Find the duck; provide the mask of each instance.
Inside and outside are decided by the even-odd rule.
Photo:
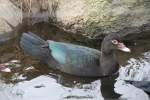
[[[90,77],[98,77],[109,76],[114,74],[118,72],[119,66],[119,64],[116,57],[116,51],[131,52],[131,50],[127,47],[125,45],[122,41],[121,36],[117,33],[111,33],[104,37],[104,38],[101,44],[101,50],[99,50],[80,45],[62,42],[59,42],[51,40],[45,40],[40,37],[34,33],[30,32],[25,32],[27,33],[23,33],[20,40],[20,46],[23,50],[24,52],[28,54],[34,58],[39,60],[43,63],[47,64],[49,68],[55,69],[68,74],[77,76]]]

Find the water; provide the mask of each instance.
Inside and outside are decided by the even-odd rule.
[[[58,29],[58,28],[45,23],[36,24],[31,26],[26,26],[20,28],[15,32],[18,34],[16,38],[7,42],[0,44],[1,48],[0,49],[0,63],[3,63],[11,65],[12,71],[11,73],[0,73],[0,100],[115,100],[113,99],[120,100],[148,100],[148,95],[144,91],[124,82],[123,80],[150,80],[149,74],[150,72],[150,49],[149,42],[150,44],[149,38],[142,40],[136,40],[131,43],[127,43],[133,52],[130,54],[119,52],[117,55],[119,62],[122,66],[120,70],[120,77],[115,76],[102,78],[86,78],[73,76],[54,70],[48,68],[47,65],[40,63],[36,60],[32,59],[29,55],[23,53],[19,46],[19,42],[20,36],[22,32],[30,31],[42,34],[41,37],[50,39],[58,41],[69,42],[82,45],[88,46],[94,48],[100,48],[100,42],[96,42],[99,40],[90,40],[77,34],[76,35],[70,34]],[[131,71],[128,69],[132,69]]]

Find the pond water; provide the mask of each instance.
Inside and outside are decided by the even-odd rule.
[[[143,80],[146,81],[150,81],[150,77],[148,76],[150,73],[150,47],[149,42],[150,44],[149,38],[141,40],[135,40],[131,43],[127,43],[133,52],[129,54],[126,53],[118,52],[117,55],[119,62],[122,67],[120,69],[120,77],[114,76],[102,78],[88,78],[72,76],[55,70],[50,69],[45,65],[39,62],[28,55],[23,53],[19,46],[19,42],[20,36],[22,32],[30,31],[38,33],[45,39],[50,39],[58,41],[69,42],[82,45],[88,46],[94,48],[100,48],[100,42],[96,42],[102,40],[91,40],[76,34],[75,35],[67,33],[62,30],[58,30],[58,28],[45,23],[41,23],[30,26],[20,28],[15,32],[18,34],[16,38],[7,42],[0,44],[1,48],[0,49],[0,63],[6,64],[11,66],[12,72],[10,73],[0,73],[0,100],[149,100],[149,95],[142,90],[133,86],[133,85],[127,83],[123,80],[134,80],[139,81]]]

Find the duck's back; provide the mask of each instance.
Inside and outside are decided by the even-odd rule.
[[[99,76],[99,72],[100,66],[99,61],[100,55],[100,51],[99,51],[95,49],[90,48],[78,45],[70,44],[68,43],[56,42],[48,40],[49,46],[50,51],[51,49],[51,54],[54,59],[59,63],[59,65],[58,69],[62,71],[73,75],[84,76]]]

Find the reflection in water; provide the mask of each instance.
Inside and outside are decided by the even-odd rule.
[[[150,71],[150,52],[145,52],[142,57],[138,58],[134,59],[136,58],[130,58],[130,60],[128,60],[128,64],[123,67],[121,67],[119,72],[120,74],[115,85],[115,86],[119,86],[117,85],[120,84],[120,86],[115,88],[116,92],[122,94],[122,98],[131,98],[131,100],[149,100],[148,95],[143,91],[144,90],[147,92],[150,92],[150,88],[148,88],[150,84],[150,75],[149,77]],[[134,87],[134,86],[129,84],[129,83],[136,84],[134,85],[138,87],[141,87],[143,90],[136,88],[137,87]],[[137,81],[136,83],[132,82],[126,82],[122,80],[131,81],[129,80]],[[142,81],[143,82],[138,82],[138,81]],[[133,92],[130,92],[131,91]]]
[[[117,99],[121,96],[119,94],[115,93],[114,89],[114,85],[116,81],[115,79],[119,76],[117,75],[113,75],[115,76],[112,76],[104,78],[101,79],[101,88],[102,96],[106,99]]]
[[[149,100],[149,96],[142,90],[138,88],[137,88],[130,84],[126,84],[123,80],[119,80],[119,78],[115,84],[115,92],[121,95],[120,99],[118,100]]]
[[[120,70],[120,74],[119,78],[126,80],[142,81],[150,81],[150,52],[147,52],[143,54],[143,57],[138,58],[134,59],[136,58],[130,58],[130,60],[128,60],[128,64],[124,67],[123,66]]]
[[[117,100],[148,100],[148,95],[143,91],[129,84],[127,84],[123,81],[119,79],[118,78],[116,83],[115,83],[116,76],[114,77],[110,77],[102,78],[100,82],[100,80],[97,80],[90,82],[89,78],[88,80],[82,78],[80,83],[79,81],[78,83],[79,79],[80,78],[74,77],[74,79],[72,75],[72,79],[70,76],[70,80],[67,76],[67,80],[63,75],[61,76],[64,78],[60,79],[61,77],[56,77],[49,75],[41,75],[37,77],[28,81],[25,81],[19,82],[15,84],[10,84],[12,83],[7,84],[2,81],[1,80],[0,87],[0,96],[1,100],[112,100],[110,99]],[[65,83],[69,81],[73,84],[71,85],[65,86],[57,82]],[[18,75],[18,78],[17,76],[14,78],[19,79],[24,79],[27,77],[21,77],[24,75]],[[122,95],[121,96],[121,97],[118,96]],[[119,94],[121,95],[116,95]],[[115,89],[115,93],[114,91]]]
[[[4,93],[4,91],[7,91],[7,93],[2,95],[4,96],[2,97],[6,97],[1,100],[13,100],[9,97],[13,95],[13,99],[14,100],[51,100],[78,100],[76,99],[85,100],[103,100],[103,97],[101,96],[100,87],[100,80],[97,80],[88,84],[84,84],[84,85],[79,84],[71,88],[70,87],[66,87],[58,83],[57,83],[56,79],[55,79],[50,76],[46,76],[42,75],[32,80],[28,81],[21,82],[13,86],[7,85],[5,85],[5,86],[1,92]],[[6,87],[8,88],[5,88]]]
[[[29,56],[22,53],[22,50],[19,49],[18,42],[20,38],[20,33],[30,31],[37,33],[41,33],[41,37],[47,39],[51,39],[57,41],[69,42],[82,45],[88,46],[94,48],[100,48],[100,42],[97,42],[97,40],[91,40],[77,34],[76,35],[70,34],[65,33],[64,31],[45,23],[40,23],[35,25],[26,27],[22,27],[22,29],[18,30],[18,38],[15,39],[3,44],[0,44],[1,48],[0,49],[0,63],[6,63],[14,59],[17,59],[22,62],[17,67],[13,65],[12,72],[8,74],[6,73],[1,73],[0,88],[0,100],[105,100],[115,99],[124,100],[148,100],[148,95],[141,90],[123,81],[124,79],[127,80],[131,79],[132,80],[150,80],[149,73],[150,75],[150,54],[146,51],[150,51],[149,39],[144,41],[135,41],[136,45],[130,45],[133,53],[129,54],[119,53],[118,54],[119,61],[121,65],[126,64],[126,61],[130,58],[129,63],[120,69],[120,74],[119,78],[114,77],[107,77],[100,79],[96,79],[76,77],[72,76],[50,69],[45,65],[38,63],[38,61],[34,60]],[[144,52],[148,53],[144,53],[144,58],[135,58]]]

